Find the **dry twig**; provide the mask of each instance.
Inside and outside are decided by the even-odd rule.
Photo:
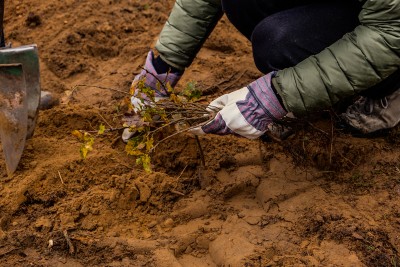
[[[176,190],[170,190],[170,192],[178,195],[185,196],[185,194]]]
[[[63,234],[65,238],[69,248],[69,252],[70,254],[74,254],[75,250],[75,249],[72,243],[68,234],[67,230],[65,230],[64,229]]]
[[[195,136],[195,139],[198,146],[200,157],[202,165],[203,166],[205,166],[205,159],[203,150],[198,136]]]
[[[60,171],[58,171],[58,174],[61,181],[63,185],[65,184],[62,177],[60,173]]]

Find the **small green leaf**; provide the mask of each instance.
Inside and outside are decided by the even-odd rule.
[[[183,90],[181,94],[187,98],[189,100],[195,100],[200,98],[201,96],[201,91],[196,88],[196,82],[192,81],[190,82],[188,82],[186,86]]]

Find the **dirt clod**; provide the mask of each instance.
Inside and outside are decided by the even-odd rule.
[[[26,20],[26,25],[29,27],[33,28],[38,26],[42,24],[40,16],[32,12],[30,12],[27,17]]]

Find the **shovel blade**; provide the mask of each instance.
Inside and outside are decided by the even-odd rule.
[[[41,88],[40,90],[40,84],[39,61],[38,50],[36,45],[28,45],[12,48],[6,48],[0,49],[0,64],[22,64],[26,85],[27,102],[28,114],[28,123],[27,138],[30,138],[33,134],[37,119]]]
[[[27,133],[28,120],[27,97],[25,77],[22,64],[2,64],[0,67],[0,137],[8,175],[12,175],[16,170],[24,149]]]

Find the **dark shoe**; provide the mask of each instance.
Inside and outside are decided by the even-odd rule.
[[[341,114],[341,118],[351,127],[364,134],[370,134],[382,130],[392,128],[400,122],[400,89],[390,95],[380,99],[373,99],[366,97],[362,97],[352,105],[348,107],[345,113]]]
[[[40,99],[39,110],[44,110],[49,109],[59,104],[59,100],[51,93],[47,91],[41,91],[41,95]]]

